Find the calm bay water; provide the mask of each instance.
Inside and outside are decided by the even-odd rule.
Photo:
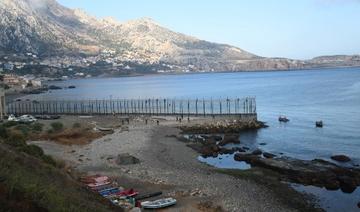
[[[257,107],[259,120],[267,122],[270,127],[254,133],[241,134],[241,141],[247,145],[255,148],[260,143],[268,144],[260,147],[266,151],[280,153],[297,158],[306,159],[322,158],[327,159],[333,154],[345,154],[353,158],[358,164],[360,156],[360,69],[330,69],[328,70],[314,70],[283,72],[259,72],[200,74],[178,75],[159,75],[135,77],[117,78],[72,80],[54,83],[61,86],[75,85],[77,89],[69,89],[59,90],[31,97],[38,99],[90,99],[167,97],[172,98],[217,98],[255,96],[257,100]],[[277,119],[280,114],[286,115],[291,121],[286,124],[280,124]],[[324,129],[315,128],[315,120],[324,120]]]
[[[345,154],[351,157],[356,165],[360,163],[360,68],[348,69],[311,70],[282,72],[256,72],[176,75],[161,75],[119,78],[70,80],[62,82],[54,82],[55,85],[64,86],[75,85],[77,89],[70,89],[58,90],[43,94],[30,96],[34,99],[87,99],[132,98],[155,98],[159,97],[174,98],[218,98],[255,96],[257,101],[258,119],[266,122],[271,127],[254,132],[242,133],[240,139],[245,146],[255,148],[259,147],[265,151],[303,159],[311,159],[320,158],[329,160],[332,154]],[[323,189],[311,187],[297,186],[297,190],[310,193],[318,197],[322,207],[330,211],[337,211],[338,205],[334,199],[343,199],[350,204],[342,204],[341,209],[349,211],[356,211],[355,202],[360,200],[359,189],[351,195],[343,194],[339,191],[327,191]],[[231,156],[222,156],[221,160],[218,158],[207,160],[200,158],[198,159],[222,168],[250,168],[245,164],[234,161]],[[285,115],[290,119],[290,123],[282,124],[277,121],[279,114]],[[324,128],[315,128],[315,120],[323,120]],[[260,143],[267,143],[261,147]]]

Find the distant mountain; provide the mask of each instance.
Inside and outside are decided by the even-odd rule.
[[[7,53],[23,54],[30,53],[39,57],[42,64],[68,66],[74,65],[85,66],[102,61],[113,64],[118,68],[118,64],[128,61],[143,64],[163,64],[156,69],[165,69],[169,71],[187,70],[192,71],[231,71],[254,70],[280,70],[336,66],[360,66],[359,56],[343,56],[321,57],[306,61],[294,60],[283,58],[267,58],[258,56],[236,47],[228,45],[209,42],[179,33],[174,32],[162,26],[151,19],[145,18],[121,23],[111,18],[98,19],[87,14],[81,10],[73,10],[60,5],[54,0],[0,0],[0,52]]]

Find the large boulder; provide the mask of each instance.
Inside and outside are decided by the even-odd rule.
[[[200,136],[206,140],[222,141],[220,140],[222,140],[222,136],[218,135],[202,135]]]
[[[356,179],[353,178],[348,176],[339,176],[338,179],[340,182],[340,186],[341,190],[345,193],[351,193],[355,191],[358,185],[357,184]]]
[[[127,153],[123,153],[125,154],[119,154],[116,159],[116,164],[121,165],[129,165],[136,164],[140,163],[140,160],[137,158]]]
[[[330,159],[340,162],[348,162],[352,160],[347,156],[345,155],[335,155],[330,157],[332,158]]]
[[[259,149],[255,149],[252,153],[254,155],[261,155],[262,153],[263,152]]]
[[[265,152],[264,151],[263,156],[266,158],[273,158],[277,155],[271,153]]]
[[[224,139],[217,144],[220,146],[224,146],[231,143],[232,144],[240,144],[239,135],[237,134],[225,134]]]

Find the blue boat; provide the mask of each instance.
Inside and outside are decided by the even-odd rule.
[[[107,196],[117,193],[121,191],[120,188],[118,188],[112,187],[114,188],[110,188],[99,191],[99,194],[103,196]]]

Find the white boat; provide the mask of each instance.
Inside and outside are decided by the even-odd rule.
[[[96,126],[95,129],[100,130],[98,131],[109,132],[114,131],[114,128],[109,128]]]
[[[170,206],[175,205],[177,201],[173,198],[163,198],[165,199],[161,199],[153,201],[146,201],[141,203],[141,206],[145,209],[155,209],[162,208]]]
[[[16,115],[11,114],[10,116],[9,114],[8,121],[15,121],[16,122],[20,120],[14,116]]]
[[[22,115],[24,116],[20,116],[19,121],[22,122],[27,123],[31,123],[36,121],[38,120],[31,115]]]

